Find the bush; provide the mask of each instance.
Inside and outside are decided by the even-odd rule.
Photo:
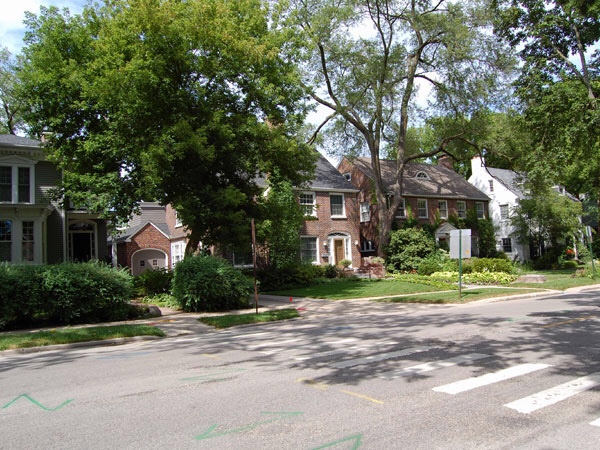
[[[178,263],[175,268],[173,280],[173,295],[184,311],[204,311],[209,312],[224,311],[249,307],[249,298],[252,292],[252,286],[250,282],[244,275],[225,260],[211,256],[198,255],[186,258]]]
[[[259,271],[257,275],[260,285],[260,291],[265,292],[282,289],[301,287],[307,286],[313,284],[320,278],[339,278],[343,272],[337,267],[331,265],[325,266],[320,266],[309,264],[294,264],[283,267],[270,267]]]
[[[16,265],[12,266],[0,265],[0,282],[2,286],[0,293],[0,329],[26,327],[44,323],[59,324],[91,323],[103,321],[123,320],[127,319],[127,307],[132,291],[132,277],[127,273],[96,262],[76,264],[70,263],[66,264],[42,266]]]
[[[516,280],[516,275],[502,272],[473,272],[475,273],[463,274],[462,282],[466,284],[507,284]],[[435,280],[453,282],[457,282],[459,276],[458,272],[438,272],[431,275],[431,278]]]
[[[474,273],[493,272],[514,273],[514,267],[511,262],[505,259],[499,258],[478,258],[472,260],[472,270]]]
[[[152,270],[154,269],[149,269],[134,278],[134,285],[136,289],[136,294],[140,296],[156,295],[170,292],[173,275],[172,271],[164,269]]]
[[[390,242],[387,249],[387,265],[390,270],[394,271],[405,272],[417,270],[422,260],[427,258],[436,252],[437,249],[435,239],[424,230],[413,228],[393,231],[390,236]]]

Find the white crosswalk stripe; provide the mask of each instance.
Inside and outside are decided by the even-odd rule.
[[[420,347],[414,347],[392,352],[381,353],[364,357],[347,360],[332,364],[330,365],[338,369],[352,367],[369,363],[381,361],[397,357],[407,356],[415,353],[426,352],[437,347],[422,346]]]
[[[442,368],[454,366],[463,363],[491,357],[490,355],[475,353],[470,353],[472,354],[463,355],[443,360],[421,364],[383,373],[378,376],[381,378],[388,379],[392,379],[404,376],[409,376],[426,372]]]
[[[600,427],[600,418],[594,421],[590,422],[590,425],[596,426]]]
[[[366,349],[374,346],[381,347],[391,345],[395,345],[398,343],[394,341],[382,341],[378,342],[375,342],[368,344],[357,345],[349,347],[335,349],[321,352],[313,353],[306,355],[295,357],[295,360],[300,361],[304,361],[340,354],[347,354],[349,351],[356,350]]]
[[[522,364],[520,365],[500,370],[496,372],[490,373],[480,376],[466,379],[445,385],[433,388],[434,391],[446,393],[454,395],[463,392],[519,376],[550,367],[550,365],[544,364]]]
[[[550,405],[557,403],[570,397],[600,385],[600,371],[590,375],[582,377],[540,392],[504,405],[521,413],[527,414]]]

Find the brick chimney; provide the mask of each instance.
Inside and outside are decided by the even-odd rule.
[[[441,166],[454,171],[453,164],[453,158],[448,155],[444,154],[443,155],[439,157],[437,161],[437,165]]]

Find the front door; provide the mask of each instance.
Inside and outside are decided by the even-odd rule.
[[[335,264],[339,264],[341,261],[345,259],[344,240],[334,240],[334,242]]]

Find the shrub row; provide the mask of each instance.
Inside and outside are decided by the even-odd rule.
[[[57,324],[69,324],[124,320],[128,317],[128,305],[133,289],[131,276],[127,273],[96,262],[87,263],[68,263],[57,265],[36,266],[16,265],[0,265],[0,329],[8,329],[31,326],[44,323]]]
[[[260,284],[260,291],[265,292],[276,290],[306,286],[313,284],[319,279],[328,278],[328,279],[339,278],[343,276],[343,272],[337,267],[332,265],[320,266],[309,264],[299,264],[283,267],[262,269],[257,272],[257,278]]]
[[[517,277],[516,275],[503,272],[491,272],[475,272],[463,274],[462,278],[462,282],[468,284],[507,284],[515,281]],[[431,275],[432,279],[443,281],[458,281],[458,272],[436,272]]]

